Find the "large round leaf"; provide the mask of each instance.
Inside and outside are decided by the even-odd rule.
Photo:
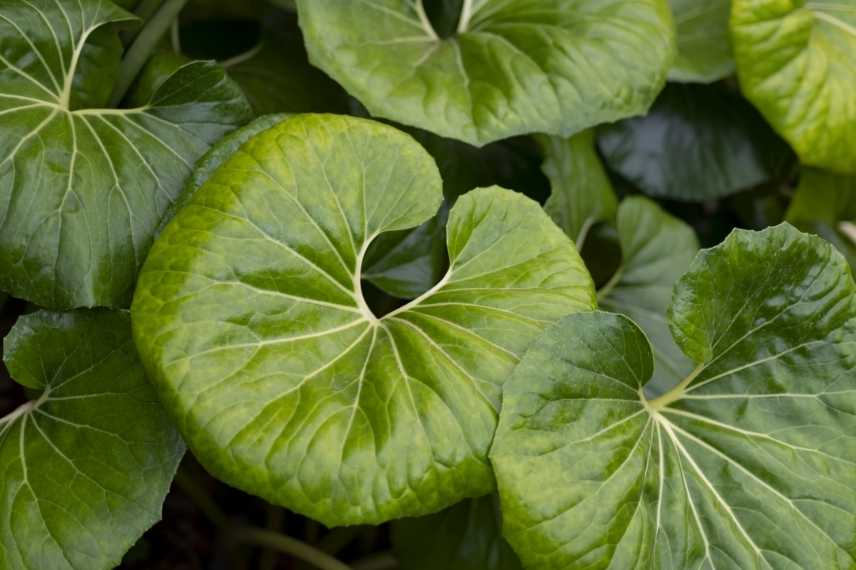
[[[455,33],[447,38],[438,37],[424,10],[422,0],[300,0],[297,5],[311,61],[326,71],[367,107],[372,114],[478,145],[518,134],[539,132],[568,136],[589,127],[645,112],[664,82],[674,51],[674,33],[666,0],[464,0]]]
[[[669,85],[658,98],[648,115],[607,126],[600,133],[599,144],[608,165],[649,195],[685,201],[701,201],[719,198],[765,182],[779,175],[792,160],[793,154],[784,142],[774,133],[755,109],[737,94],[718,86],[688,85]]]
[[[700,253],[675,289],[669,321],[678,344],[698,366],[668,393],[649,401],[641,390],[652,374],[652,353],[645,334],[627,317],[599,312],[569,316],[547,332],[526,355],[506,387],[502,416],[491,458],[497,471],[506,535],[528,569],[662,568],[679,570],[702,568],[778,569],[795,568],[851,569],[856,563],[856,393],[856,286],[844,260],[827,242],[783,225],[757,233],[737,230],[720,246]]]
[[[128,304],[137,272],[165,210],[178,195],[193,163],[208,149],[208,145],[248,118],[249,108],[238,87],[226,79],[222,70],[210,63],[189,63],[158,84],[157,88],[134,109],[106,109],[122,50],[113,24],[131,17],[107,0],[82,0],[70,3],[51,0],[11,0],[0,4],[0,289],[43,306],[62,308],[99,305],[119,306]]]
[[[4,360],[12,376],[23,385],[42,394],[0,419],[0,565],[5,570],[106,570],[118,566],[123,555],[147,529],[161,518],[161,506],[185,449],[180,437],[158,402],[135,352],[128,315],[105,312],[54,313],[42,311],[21,317],[4,341]]]
[[[856,2],[849,0],[784,1],[778,0],[732,0],[731,28],[738,74],[744,94],[754,103],[778,132],[793,146],[804,163],[847,173],[856,173],[856,82]]]
[[[563,315],[594,306],[593,286],[572,243],[532,200],[500,188],[479,189],[462,196],[451,210],[447,229],[450,269],[436,286],[415,300],[378,320],[367,306],[361,292],[361,270],[366,249],[380,233],[416,226],[435,213],[442,199],[442,184],[433,160],[412,138],[388,126],[362,119],[304,114],[254,136],[206,182],[160,235],[142,271],[132,310],[136,340],[166,403],[195,453],[209,470],[229,483],[331,525],[372,522],[433,512],[467,497],[483,495],[494,487],[486,454],[494,433],[502,386],[524,350],[545,325]]]

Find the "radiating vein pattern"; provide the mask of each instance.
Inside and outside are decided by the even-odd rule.
[[[100,305],[120,306],[128,303],[136,274],[164,212],[176,199],[193,164],[214,141],[247,118],[248,106],[239,91],[214,64],[194,62],[179,69],[139,105],[128,109],[105,109],[122,49],[112,24],[133,18],[106,0],[63,2],[59,0],[11,0],[0,7],[0,259],[0,285],[6,291],[44,306],[63,308]]]
[[[624,316],[598,312],[567,316],[530,349],[506,387],[503,412],[491,458],[496,467],[507,535],[530,569],[618,568],[715,569],[852,568],[856,561],[856,373],[856,287],[845,261],[829,244],[783,225],[760,232],[735,232],[723,244],[699,254],[676,288],[669,320],[677,342],[698,367],[659,398],[646,399],[641,389],[651,376],[653,360],[650,342],[636,324]]]
[[[4,499],[0,505],[0,567],[11,570],[40,568],[105,570],[116,566],[142,533],[160,518],[161,505],[185,448],[145,377],[132,342],[128,317],[110,313],[50,313],[42,311],[21,318],[6,339],[5,360],[13,375],[29,388],[42,391],[39,397],[0,419],[0,487]]]
[[[475,190],[461,198],[450,214],[447,239],[452,268],[430,292],[378,320],[362,298],[361,262],[372,239],[381,233],[415,226],[434,215],[441,201],[441,180],[431,157],[407,135],[368,120],[308,114],[287,120],[250,139],[210,177],[159,237],[145,266],[133,306],[136,337],[161,390],[191,446],[210,469],[233,484],[330,524],[377,522],[398,516],[426,513],[490,490],[493,482],[486,456],[494,431],[502,384],[531,340],[558,316],[593,307],[592,284],[572,244],[535,204],[521,195],[497,188]]]
[[[666,0],[580,0],[569,3],[563,0],[485,0],[465,3],[469,8],[452,37],[439,38],[420,10],[422,3],[407,0],[308,0],[298,2],[300,21],[311,60],[362,101],[375,116],[383,116],[446,136],[479,145],[517,134],[539,132],[568,136],[591,126],[644,112],[663,84],[674,53],[674,34]]]

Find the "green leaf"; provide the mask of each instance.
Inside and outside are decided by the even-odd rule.
[[[846,569],[856,565],[856,468],[856,348],[856,285],[843,258],[827,243],[785,224],[759,232],[736,230],[720,246],[701,252],[675,290],[669,319],[676,341],[698,367],[670,392],[652,401],[642,397],[642,387],[652,374],[653,359],[646,335],[627,317],[601,312],[571,315],[550,329],[527,353],[506,387],[502,415],[492,455],[501,496],[505,534],[528,569],[686,568],[807,568]]]
[[[735,69],[729,31],[729,19],[731,8],[731,0],[669,0],[676,26],[677,46],[677,57],[669,73],[669,79],[674,81],[710,83],[731,75]]]
[[[664,211],[654,202],[640,195],[624,199],[618,209],[617,227],[622,253],[622,263],[610,281],[598,291],[599,307],[629,316],[645,331],[651,343],[654,356],[654,371],[652,381],[646,388],[649,398],[665,391],[690,372],[694,366],[674,342],[666,318],[674,285],[689,267],[699,248],[698,240],[692,228]]]
[[[501,535],[499,504],[495,494],[476,499],[468,500],[436,514],[424,517],[398,520],[392,523],[392,540],[396,554],[404,570],[521,570],[519,559]]]
[[[129,302],[137,271],[166,209],[176,199],[193,164],[218,138],[248,118],[249,108],[238,88],[214,64],[199,62],[186,65],[167,78],[138,108],[105,110],[122,50],[113,23],[129,20],[130,16],[105,0],[84,0],[68,3],[46,0],[14,1],[0,5],[0,197],[0,289],[40,305],[61,308],[98,305],[121,306]]]
[[[542,168],[545,175],[549,178],[551,186],[551,194],[544,207],[547,213],[565,232],[581,248],[590,229],[596,223],[611,220],[615,217],[617,202],[615,194],[595,148],[594,132],[590,130],[566,139],[541,135],[537,137],[544,156]]]
[[[856,173],[856,109],[852,95],[856,87],[856,9],[851,0],[818,0],[794,2],[775,0],[733,0],[731,26],[737,70],[743,92],[757,107],[776,130],[793,146],[803,163],[846,173]]]
[[[148,528],[161,518],[161,506],[185,449],[181,439],[155,397],[134,349],[128,315],[103,311],[66,313],[39,311],[20,318],[4,341],[4,359],[11,375],[21,384],[42,394],[0,419],[0,489],[2,493],[0,533],[0,567],[10,570],[53,569],[104,570],[118,566],[124,554]]]
[[[600,147],[609,166],[649,195],[685,201],[701,201],[723,197],[765,182],[780,174],[791,161],[791,152],[748,103],[736,94],[717,86],[687,85],[670,85],[663,91],[646,117],[631,119],[604,128],[599,139]]]
[[[674,53],[674,32],[666,0],[579,0],[570,5],[563,0],[464,0],[454,35],[439,38],[426,14],[421,0],[298,0],[298,11],[311,61],[334,78],[376,115],[478,145],[520,134],[539,132],[567,136],[598,124],[644,113],[662,86]]]
[[[441,181],[433,160],[412,138],[388,126],[362,119],[324,115],[299,115],[253,137],[209,179],[159,236],[141,274],[132,309],[136,341],[166,404],[199,460],[214,474],[233,485],[329,525],[376,523],[396,517],[424,515],[493,489],[493,477],[486,456],[494,431],[502,386],[523,351],[548,323],[570,312],[594,307],[593,285],[573,245],[530,198],[499,188],[477,189],[460,198],[451,210],[447,229],[450,270],[429,292],[378,320],[365,304],[360,285],[364,255],[372,241],[382,233],[416,226],[434,215],[442,200]]]
[[[856,221],[856,176],[844,176],[815,169],[808,168],[802,170],[798,187],[786,215],[788,221],[793,223],[806,222],[823,222],[834,224],[843,220]]]

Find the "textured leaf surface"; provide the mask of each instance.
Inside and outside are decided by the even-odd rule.
[[[677,56],[668,77],[673,81],[709,83],[724,78],[734,72],[734,64],[729,31],[729,19],[731,8],[731,0],[669,0],[676,28],[677,46]]]
[[[770,123],[794,148],[804,164],[856,174],[856,99],[852,96],[856,88],[856,3],[852,0],[815,0],[794,2],[775,0],[732,0],[731,28],[738,74],[743,92],[758,108]]]
[[[590,229],[595,223],[614,219],[617,206],[617,199],[595,148],[594,132],[589,130],[569,138],[538,136],[544,158],[542,168],[551,185],[551,194],[544,207],[553,220],[574,240],[580,249]]]
[[[699,248],[698,241],[692,228],[664,211],[654,202],[641,196],[627,197],[619,206],[616,225],[622,252],[622,262],[615,274],[597,293],[600,308],[628,315],[645,331],[651,343],[654,357],[654,371],[651,383],[646,387],[649,397],[664,392],[692,370],[693,364],[674,342],[668,325],[667,316],[674,285],[689,267]]]
[[[491,458],[497,470],[505,533],[528,569],[625,568],[853,569],[856,552],[856,374],[856,285],[843,259],[828,243],[784,225],[759,232],[736,231],[720,246],[700,253],[676,287],[669,320],[677,342],[698,368],[664,397],[647,401],[641,390],[652,374],[653,358],[645,334],[625,316],[597,312],[569,316],[553,327],[529,350],[506,387],[502,416]]]
[[[49,0],[11,0],[0,5],[0,289],[43,306],[62,308],[99,305],[120,306],[129,303],[135,276],[165,210],[176,199],[193,164],[213,142],[248,117],[249,109],[238,88],[214,64],[198,62],[186,65],[165,80],[140,106],[132,109],[105,109],[122,50],[112,23],[128,20],[130,16],[106,0],[82,0],[68,3]]]
[[[180,437],[155,397],[134,348],[128,315],[105,312],[54,313],[41,311],[21,317],[4,342],[4,360],[12,376],[22,385],[41,392],[39,397],[0,419],[0,491],[0,567],[10,570],[109,569],[118,565],[123,555],[161,515],[161,506],[184,451]]]
[[[495,494],[484,497],[465,501],[436,514],[424,517],[397,520],[392,523],[392,540],[397,557],[404,570],[521,570],[519,559],[501,535],[499,505]]]
[[[440,39],[429,22],[421,0],[306,0],[298,2],[300,20],[311,61],[326,71],[376,115],[478,145],[518,134],[538,132],[568,136],[594,125],[645,112],[663,84],[674,53],[673,27],[666,0],[511,0],[464,0],[454,35]]]
[[[208,469],[231,484],[333,526],[430,513],[493,489],[493,477],[485,456],[494,432],[502,385],[524,350],[548,323],[565,314],[594,306],[593,284],[572,244],[532,200],[501,188],[477,189],[460,198],[450,213],[447,237],[451,269],[434,288],[409,304],[377,320],[365,305],[360,286],[362,260],[373,239],[384,232],[414,227],[435,213],[442,199],[441,181],[433,160],[412,138],[390,127],[362,119],[317,115],[296,116],[250,140],[208,180],[159,236],[141,275],[132,310],[137,344],[189,444]]]
[[[683,85],[670,85],[660,95],[648,115],[623,121],[604,128],[599,139],[600,147],[609,166],[650,195],[685,201],[700,201],[719,198],[767,181],[779,173],[791,161],[792,153],[752,107],[736,94],[717,86]]]

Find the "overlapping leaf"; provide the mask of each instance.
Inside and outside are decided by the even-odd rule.
[[[641,390],[652,374],[653,359],[646,335],[627,317],[597,312],[569,316],[547,332],[526,355],[506,387],[502,416],[491,458],[496,468],[506,534],[528,569],[664,568],[669,569],[722,568],[853,568],[856,556],[856,391],[856,286],[844,260],[828,243],[784,225],[758,232],[736,231],[720,246],[701,253],[676,287],[669,320],[676,342],[698,367],[668,393],[649,401]]]
[[[207,150],[209,145],[248,117],[249,107],[240,92],[213,63],[188,63],[162,82],[140,106],[128,109],[106,109],[122,50],[113,25],[132,17],[106,0],[82,0],[70,3],[51,0],[9,0],[0,6],[0,288],[41,305],[60,308],[101,305],[120,306],[129,301],[136,274],[166,208],[175,200],[195,160]]]
[[[856,84],[856,7],[852,0],[814,0],[795,2],[782,2],[778,0],[732,0],[731,28],[737,69],[743,93],[756,105],[770,123],[794,148],[804,163],[845,173],[856,173],[856,100],[853,95]]]
[[[583,0],[570,3],[560,0],[463,0],[453,35],[440,38],[428,18],[422,0],[307,0],[298,2],[300,20],[311,61],[323,69],[363,103],[372,114],[478,145],[518,134],[538,132],[567,136],[594,125],[644,113],[663,84],[674,53],[674,33],[666,0]]]
[[[713,82],[734,73],[734,65],[729,28],[729,18],[731,10],[731,0],[669,0],[676,28],[677,46],[677,55],[669,75],[669,80],[688,82]]]
[[[418,225],[434,214],[442,199],[441,181],[432,158],[408,136],[388,126],[361,119],[307,114],[289,119],[251,139],[208,180],[160,235],[142,271],[133,306],[135,338],[165,401],[197,456],[210,471],[232,484],[333,526],[431,513],[465,498],[490,492],[494,481],[486,456],[493,435],[502,386],[524,350],[546,324],[570,312],[593,307],[593,286],[572,243],[532,200],[500,188],[478,189],[461,197],[451,211],[447,229],[450,269],[429,292],[378,320],[366,305],[361,289],[361,271],[366,251],[377,235]]]
[[[181,439],[157,401],[136,354],[127,315],[104,312],[54,313],[42,311],[22,317],[5,340],[5,362],[12,376],[25,387],[42,392],[37,398],[0,419],[0,491],[0,567],[8,570],[63,569],[107,570],[118,565],[123,555],[147,528],[160,519],[161,506],[184,450]]]

